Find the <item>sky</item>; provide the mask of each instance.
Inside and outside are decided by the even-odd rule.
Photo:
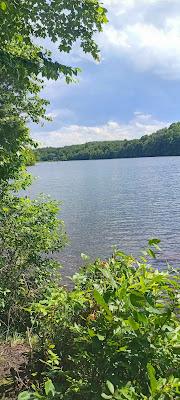
[[[61,147],[67,145],[103,140],[116,140],[138,138],[145,134],[149,134],[170,124],[180,120],[180,0],[103,0],[103,4],[108,10],[109,23],[104,27],[103,33],[97,34],[96,39],[101,51],[101,62],[97,63],[88,55],[83,54],[76,44],[70,55],[64,56],[63,61],[67,64],[80,67],[82,71],[78,77],[79,83],[68,85],[62,80],[54,81],[47,81],[42,95],[50,101],[47,112],[53,119],[52,123],[48,122],[43,126],[31,125],[31,136],[42,146],[48,146]],[[56,45],[50,44],[53,55],[58,61],[62,62],[62,57],[58,52]]]

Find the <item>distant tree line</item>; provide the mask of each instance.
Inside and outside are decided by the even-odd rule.
[[[148,157],[177,155],[180,155],[180,122],[169,125],[169,128],[164,128],[150,135],[143,136],[139,139],[115,141],[91,142],[79,145],[66,146],[61,148],[52,148],[54,147],[41,148],[35,151],[37,160],[42,161],[56,161],[79,160],[102,159],[125,158]]]

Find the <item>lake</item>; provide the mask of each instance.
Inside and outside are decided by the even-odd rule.
[[[42,192],[49,195],[54,199],[63,201],[60,217],[64,220],[71,244],[61,253],[57,256],[64,266],[64,275],[70,275],[77,270],[82,261],[80,255],[82,253],[88,254],[91,258],[100,257],[106,258],[112,254],[112,246],[116,244],[118,248],[134,255],[140,254],[140,250],[145,247],[149,238],[156,237],[161,239],[162,254],[158,264],[161,268],[166,265],[166,259],[175,266],[179,266],[180,254],[180,157],[160,157],[156,158],[123,159],[61,162],[49,162],[39,163],[29,169],[37,179],[28,191],[28,195],[34,197]]]

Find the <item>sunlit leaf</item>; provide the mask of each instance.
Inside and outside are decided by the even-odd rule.
[[[111,394],[114,394],[115,391],[114,386],[109,380],[106,382],[106,384]]]
[[[46,395],[49,395],[54,396],[55,394],[55,388],[51,380],[49,378],[45,383],[45,391]]]
[[[148,363],[147,366],[148,375],[150,383],[150,387],[152,395],[154,396],[156,394],[157,388],[157,383],[155,375],[155,370],[153,366],[152,367],[151,363]]]

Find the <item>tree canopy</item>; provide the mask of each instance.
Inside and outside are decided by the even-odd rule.
[[[69,84],[77,74],[80,69],[65,65],[56,61],[50,50],[41,45],[37,45],[37,39],[43,43],[43,39],[47,38],[52,42],[57,43],[60,53],[69,53],[74,43],[78,40],[84,52],[89,53],[96,59],[99,59],[99,49],[93,38],[94,33],[102,30],[102,25],[107,21],[106,10],[100,4],[98,0],[79,0],[75,1],[57,0],[31,0],[27,1],[21,0],[6,0],[0,2],[0,23],[1,27],[0,38],[0,65],[1,79],[0,86],[1,102],[6,102],[11,103],[11,108],[17,112],[21,112],[23,116],[30,117],[36,122],[45,114],[44,106],[47,104],[37,96],[43,86],[44,79],[57,79],[63,75]]]
[[[30,0],[5,0],[0,2],[0,23],[1,27],[0,36],[0,155],[0,182],[13,178],[13,174],[17,171],[23,161],[22,152],[30,143],[29,132],[25,125],[28,120],[38,123],[47,118],[46,113],[47,100],[41,98],[40,93],[47,79],[56,80],[63,76],[68,84],[77,76],[79,71],[78,67],[67,66],[55,59],[50,49],[46,49],[47,43],[56,42],[61,54],[70,52],[74,43],[78,41],[83,51],[92,55],[95,59],[99,60],[99,50],[94,40],[94,33],[102,30],[102,26],[107,20],[106,11],[100,4],[98,0]],[[45,47],[36,43],[45,43]]]

